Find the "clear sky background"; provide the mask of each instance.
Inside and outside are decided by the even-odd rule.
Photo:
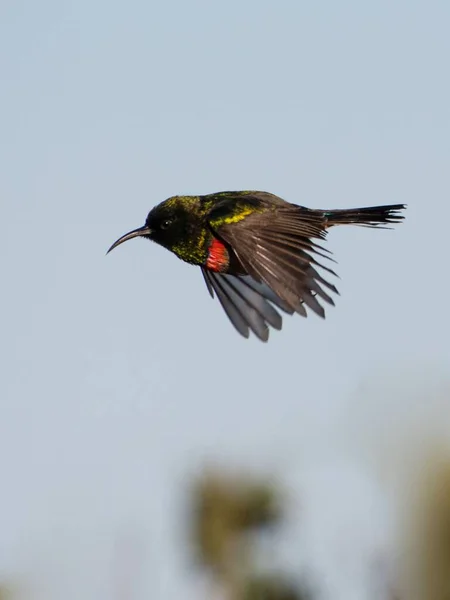
[[[59,600],[87,599],[111,598],[114,549],[119,536],[137,536],[141,550],[137,566],[135,599],[198,598],[200,592],[188,576],[179,524],[186,478],[207,460],[266,469],[283,477],[298,508],[282,548],[294,573],[307,563],[323,577],[325,598],[366,600],[367,558],[388,529],[383,497],[368,467],[359,465],[357,443],[351,452],[342,450],[347,424],[376,440],[369,415],[378,415],[377,423],[389,422],[391,404],[367,397],[371,409],[356,416],[350,399],[366,376],[426,360],[449,366],[448,224],[450,220],[450,5],[443,1],[315,2],[291,1],[163,2],[87,0],[3,0],[0,5],[0,165],[1,233],[0,524],[0,575],[28,581],[31,597]],[[142,224],[151,206],[174,194],[207,193],[225,189],[262,189],[316,209],[407,202],[407,221],[392,232],[343,227],[330,233],[328,243],[338,261],[340,296],[325,320],[286,316],[283,332],[273,332],[269,345],[239,337],[205,289],[200,272],[148,241],[132,241],[105,258],[105,251],[118,236]],[[400,421],[408,412],[407,399],[394,413]]]

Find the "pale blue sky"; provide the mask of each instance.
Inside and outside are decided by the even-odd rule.
[[[448,1],[312,2],[191,2],[4,0],[0,7],[0,167],[2,285],[0,464],[3,508],[0,512],[0,573],[18,573],[32,582],[34,598],[78,600],[82,583],[84,600],[108,598],[110,559],[117,534],[137,530],[146,549],[135,598],[198,598],[176,549],[181,535],[177,522],[186,474],[201,467],[204,458],[271,469],[293,482],[292,492],[331,513],[323,526],[323,513],[311,512],[311,544],[304,549],[309,561],[330,579],[330,599],[365,600],[362,549],[372,543],[371,521],[366,512],[370,485],[348,457],[334,462],[346,401],[365,374],[382,363],[401,364],[421,356],[450,361],[447,274],[450,173],[450,84],[448,75],[450,11]],[[286,317],[283,332],[272,334],[269,345],[240,338],[208,295],[200,273],[153,244],[132,241],[105,258],[105,251],[118,236],[142,224],[150,207],[171,195],[246,188],[266,190],[309,207],[324,208],[407,202],[407,222],[392,232],[345,228],[331,232],[327,243],[338,261],[340,296],[325,320]],[[369,541],[356,540],[344,565],[337,562],[339,542],[328,552],[329,531],[351,521],[359,513]],[[327,503],[336,482],[342,502],[331,508]],[[293,542],[286,551],[295,570],[298,551]]]

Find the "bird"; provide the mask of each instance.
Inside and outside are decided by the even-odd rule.
[[[289,202],[269,192],[245,190],[241,191],[225,191],[204,195],[172,196],[154,207],[148,214],[144,225],[125,234],[112,244],[107,253],[126,241],[138,237],[153,241],[175,254],[179,259],[200,267],[209,295],[217,297],[224,311],[239,334],[246,338],[252,333],[263,342],[268,342],[270,328],[281,331],[283,320],[282,313],[307,316],[307,309],[325,319],[324,304],[335,305],[331,294],[340,295],[335,285],[329,281],[330,276],[339,277],[323,259],[336,263],[331,252],[319,242],[325,240],[329,228],[340,225],[355,225],[373,228],[391,229],[389,225],[401,222],[405,217],[400,213],[407,205],[398,204],[357,208],[321,210],[312,209]]]

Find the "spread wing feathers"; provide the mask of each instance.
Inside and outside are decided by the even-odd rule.
[[[269,336],[269,325],[280,331],[282,325],[282,317],[272,304],[291,315],[294,311],[269,288],[265,284],[254,281],[248,276],[236,276],[228,274],[213,272],[207,269],[201,268],[208,290],[212,297],[216,295],[224,310],[231,322],[240,334],[248,339],[250,330],[262,341],[267,341]]]
[[[317,261],[315,255],[329,258],[329,251],[312,241],[310,237],[325,238],[323,217],[319,212],[306,211],[307,219],[304,211],[296,209],[278,210],[270,215],[270,219],[262,219],[260,215],[251,215],[241,222],[231,226],[223,225],[215,231],[231,248],[245,272],[257,282],[264,284],[293,311],[307,317],[305,306],[324,318],[325,312],[319,300],[334,304],[333,300],[325,289],[338,294],[336,287],[326,280],[316,269],[316,266],[335,276],[335,272]]]

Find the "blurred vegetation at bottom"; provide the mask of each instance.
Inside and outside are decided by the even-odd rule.
[[[208,471],[195,481],[191,490],[191,510],[190,521],[193,546],[199,565],[213,574],[219,588],[224,592],[227,600],[309,600],[311,597],[304,585],[294,584],[287,575],[276,572],[263,572],[258,568],[256,557],[258,549],[256,533],[277,527],[283,519],[282,492],[273,483],[245,475],[232,475],[217,471]]]
[[[441,448],[417,463],[415,478],[407,492],[409,498],[406,508],[402,542],[403,559],[401,563],[402,568],[399,580],[400,591],[398,593],[399,600],[450,600],[450,452]]]
[[[284,519],[282,490],[273,482],[254,478],[247,474],[233,475],[218,470],[206,472],[195,480],[191,489],[191,513],[189,521],[194,552],[200,567],[212,575],[217,586],[226,600],[311,600],[317,597],[311,587],[293,580],[285,573],[267,572],[258,565],[258,542],[262,537],[254,534],[264,531],[276,531]],[[450,452],[445,451],[431,456],[416,466],[414,478],[407,487],[403,504],[403,532],[397,541],[400,558],[390,591],[386,589],[386,600],[450,600]]]
[[[262,533],[275,533],[286,517],[283,491],[273,480],[253,477],[247,473],[231,474],[219,469],[206,471],[194,479],[189,490],[189,513],[187,521],[190,531],[193,553],[199,567],[212,577],[218,597],[230,600],[317,600],[316,592],[305,581],[275,569],[263,568],[260,562]],[[398,542],[400,558],[392,582],[391,592],[386,591],[386,600],[450,600],[450,450],[441,450],[416,463],[414,478],[407,487],[403,504],[403,523]],[[18,597],[15,588],[0,582],[0,600],[13,600]],[[281,563],[274,554],[276,545],[271,546],[271,557],[277,565]]]

